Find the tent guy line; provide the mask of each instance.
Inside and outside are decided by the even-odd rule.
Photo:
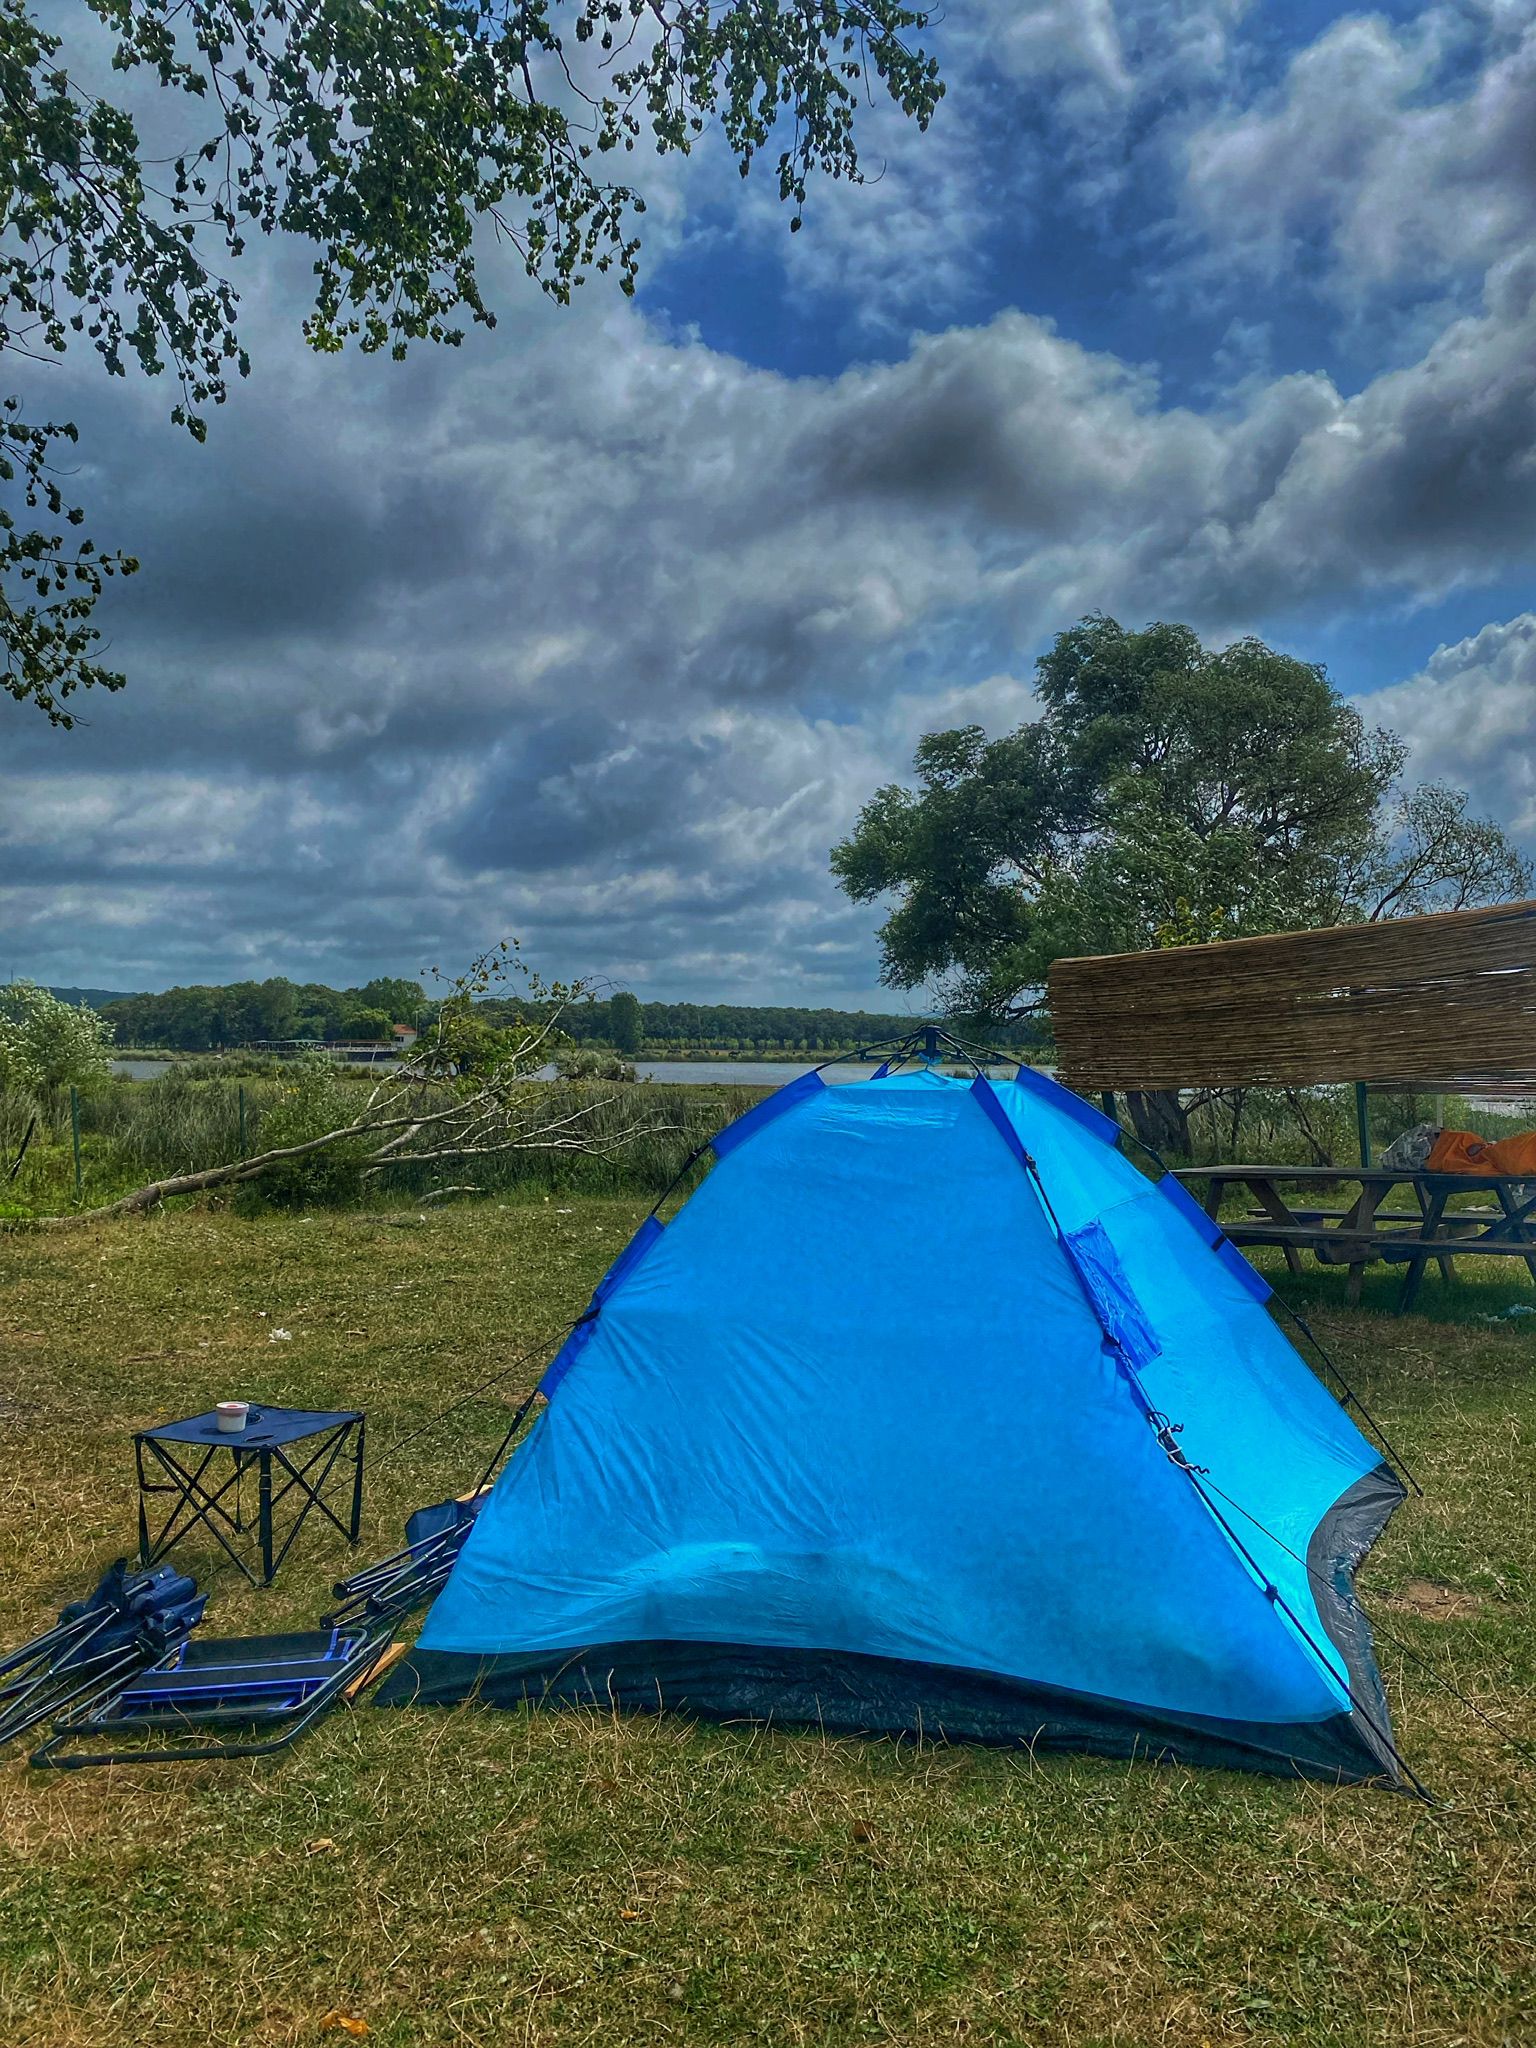
[[[1531,1766],[1536,1768],[1536,1751],[1515,1736],[1498,1720],[1458,1687],[1431,1661],[1377,1618],[1371,1623],[1373,1635],[1380,1634],[1401,1654],[1408,1658],[1493,1733],[1497,1735]],[[1221,1489],[1213,1487],[1213,1491],[1232,1509],[1254,1525],[1262,1534],[1275,1543],[1312,1575],[1312,1567],[1237,1501]],[[1430,1804],[1439,1804],[1415,1778],[1413,1783]]]

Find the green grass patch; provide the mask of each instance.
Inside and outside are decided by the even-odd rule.
[[[1444,1804],[1232,1774],[593,1715],[369,1710],[334,1716],[285,1761],[67,1775],[0,1763],[0,2040],[26,2048],[264,2048],[347,2039],[323,2017],[356,2014],[388,2048],[474,2043],[1032,2044],[1032,2048],[1521,2048],[1536,2037],[1536,1781],[1502,1743],[1385,1642],[1381,1652],[1402,1745]],[[130,1431],[228,1396],[369,1411],[370,1463],[363,1555],[394,1547],[407,1510],[463,1486],[498,1440],[536,1361],[419,1435],[445,1403],[569,1320],[649,1204],[643,1197],[532,1197],[447,1210],[261,1217],[190,1211],[68,1238],[0,1240],[0,1642],[31,1633],[129,1543],[134,1507]],[[1424,1479],[1362,1575],[1371,1610],[1479,1702],[1535,1742],[1536,1332],[1474,1320],[1515,1293],[1507,1267],[1468,1262],[1454,1320],[1342,1310],[1337,1275],[1301,1288],[1317,1328]],[[311,1525],[266,1593],[216,1574],[209,1626],[220,1633],[306,1625],[349,1553]],[[215,1558],[192,1546],[176,1555],[202,1575]]]

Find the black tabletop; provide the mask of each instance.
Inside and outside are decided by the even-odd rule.
[[[236,1433],[218,1430],[216,1410],[138,1432],[141,1437],[198,1445],[261,1449],[289,1443],[362,1419],[362,1411],[315,1411],[252,1404],[244,1429]]]

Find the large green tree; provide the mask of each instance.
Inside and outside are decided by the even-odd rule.
[[[1186,625],[1154,624],[1137,633],[1095,614],[1062,634],[1037,664],[1041,717],[993,741],[976,725],[927,736],[916,751],[916,789],[890,785],[876,792],[831,860],[843,888],[858,902],[896,899],[880,931],[885,982],[902,989],[935,982],[954,1011],[992,1019],[1014,1018],[1038,1008],[1049,963],[1060,955],[1125,951],[1503,900],[1530,890],[1531,866],[1495,822],[1469,817],[1465,794],[1433,784],[1400,788],[1406,749],[1392,733],[1367,725],[1322,669],[1250,640],[1212,650]]]
[[[392,1042],[393,1034],[392,1020],[383,1009],[368,1007],[362,1007],[348,1013],[343,1022],[343,1037],[358,1043],[381,1044]]]
[[[0,343],[22,371],[82,344],[114,375],[169,372],[178,392],[172,418],[202,441],[209,412],[248,368],[228,266],[255,236],[282,231],[314,246],[316,291],[304,332],[317,350],[405,353],[414,341],[458,343],[468,322],[494,323],[476,263],[482,227],[515,250],[529,277],[561,302],[593,271],[614,271],[627,292],[637,277],[643,197],[622,172],[638,146],[685,154],[713,120],[743,174],[765,153],[798,229],[812,176],[860,178],[854,114],[878,90],[925,127],[941,92],[934,61],[908,41],[928,12],[884,0],[386,0],[64,0],[45,28],[22,0],[0,0]],[[107,580],[138,565],[78,534],[85,514],[66,500],[56,464],[77,431],[20,393],[0,401],[0,632],[6,688],[67,726],[74,692],[124,681],[98,661],[93,609]],[[164,162],[140,140],[141,89],[132,105],[90,89],[104,28],[111,69],[178,100],[175,127],[190,116],[192,140]]]
[[[419,982],[399,977],[381,977],[370,981],[355,992],[359,1007],[371,1007],[383,1011],[390,1023],[418,1024],[426,1002],[425,992]]]
[[[632,1058],[642,1050],[644,1036],[644,1024],[642,1006],[632,992],[619,991],[609,1001],[609,1032],[611,1044],[616,1052]]]

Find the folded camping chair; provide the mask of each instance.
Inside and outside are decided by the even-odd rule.
[[[333,1591],[338,1603],[322,1620],[327,1624],[346,1627],[372,1618],[398,1617],[429,1602],[442,1588],[490,1488],[485,1486],[470,1494],[415,1511],[405,1524],[405,1548],[335,1584]]]
[[[55,1625],[0,1661],[0,1746],[67,1711],[88,1710],[137,1673],[183,1646],[190,1631],[201,1619],[206,1602],[193,1580],[168,1565],[131,1573],[121,1559],[110,1567],[90,1595],[63,1608]]]
[[[389,1664],[390,1624],[375,1623],[292,1634],[185,1642],[149,1669],[137,1672],[110,1693],[67,1709],[30,1760],[36,1766],[63,1768],[126,1762],[144,1763],[260,1756],[285,1749],[341,1699],[352,1699]]]

